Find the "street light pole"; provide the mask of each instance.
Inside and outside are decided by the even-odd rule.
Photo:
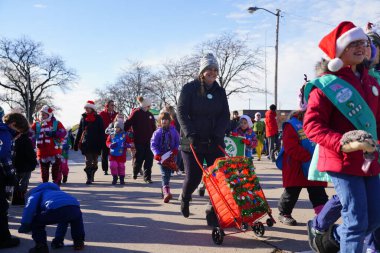
[[[278,89],[278,46],[279,28],[279,23],[280,11],[279,9],[275,10],[277,11],[276,16],[277,16],[276,29],[276,36],[275,53],[275,87],[274,92],[275,90],[274,99],[274,103],[277,107]]]
[[[276,13],[275,13],[264,8],[256,7],[249,7],[248,10],[249,13],[253,13],[258,10],[263,10],[276,16],[277,17],[276,24],[276,35],[275,54],[275,71],[274,90],[274,103],[277,107],[277,101],[278,91],[277,93],[278,85],[278,46],[279,26],[279,22],[280,14],[281,10],[279,9],[276,10]]]

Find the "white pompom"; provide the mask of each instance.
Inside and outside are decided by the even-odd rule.
[[[333,72],[337,72],[338,71],[342,68],[344,64],[342,60],[339,58],[335,58],[331,60],[330,60],[328,64],[328,69]]]

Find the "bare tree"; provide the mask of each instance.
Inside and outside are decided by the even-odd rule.
[[[97,95],[100,97],[101,101],[112,99],[116,104],[116,109],[120,112],[129,115],[132,109],[138,107],[137,98],[139,96],[145,96],[149,97],[153,96],[151,86],[152,75],[148,67],[144,66],[141,62],[134,62],[126,69],[125,69],[114,84],[106,86],[104,90],[100,89],[96,90]]]
[[[163,65],[164,71],[163,69],[164,79],[167,87],[166,92],[166,102],[177,105],[178,101],[178,96],[183,86],[188,82],[195,78],[197,74],[199,65],[198,61],[193,57],[186,56],[176,61],[169,61]]]
[[[32,122],[34,113],[42,103],[52,103],[51,89],[55,87],[59,87],[63,89],[67,88],[70,83],[76,80],[77,76],[73,70],[66,67],[64,62],[60,56],[48,56],[44,53],[42,44],[26,38],[11,40],[4,38],[0,40],[0,87],[6,88],[4,92],[0,97],[0,100],[6,103],[12,108],[19,107],[25,112],[28,120]]]
[[[250,92],[265,93],[265,90],[259,87],[257,82],[258,74],[262,69],[261,52],[258,48],[253,50],[248,47],[248,39],[238,39],[238,35],[231,33],[225,33],[215,39],[204,42],[197,46],[197,52],[194,57],[198,59],[205,53],[212,52],[218,60],[220,71],[218,81],[221,86],[226,89],[227,97],[235,93]]]

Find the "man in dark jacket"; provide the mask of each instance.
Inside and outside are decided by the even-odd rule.
[[[18,246],[20,242],[18,238],[13,238],[10,233],[8,223],[8,211],[9,205],[7,199],[6,186],[14,186],[17,182],[15,171],[12,161],[12,146],[13,142],[12,140],[16,134],[18,132],[22,133],[28,131],[29,125],[25,117],[18,113],[13,113],[5,115],[2,108],[0,106],[0,249],[9,248],[13,247]],[[2,121],[4,115],[4,123]]]
[[[195,149],[195,152],[200,161],[206,160],[208,166],[212,165],[215,159],[224,155],[218,146],[224,147],[224,137],[229,121],[229,107],[225,91],[216,81],[219,69],[216,58],[210,53],[202,58],[200,64],[199,78],[185,85],[182,90],[179,98],[178,109],[178,119],[181,126],[181,149],[186,173],[186,177],[183,184],[181,207],[181,211],[184,217],[189,217],[189,203],[191,196],[201,181],[202,175],[202,171],[197,164],[194,156],[190,148],[191,143]]]
[[[136,159],[133,165],[133,179],[137,179],[137,175],[140,171],[144,163],[144,181],[147,183],[152,183],[151,177],[153,162],[153,154],[150,148],[150,140],[153,134],[156,129],[155,120],[153,114],[148,111],[151,105],[151,102],[148,98],[138,97],[138,102],[140,103],[140,107],[132,111],[131,115],[129,117],[125,122],[124,126],[124,130],[127,131],[132,127],[134,136],[134,142],[136,150],[136,154],[135,155]]]

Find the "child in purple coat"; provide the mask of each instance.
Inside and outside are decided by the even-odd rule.
[[[151,149],[154,155],[154,159],[157,161],[160,166],[162,178],[162,190],[165,203],[168,203],[172,197],[169,184],[172,170],[178,170],[175,161],[175,157],[178,153],[179,141],[179,135],[175,128],[170,125],[171,118],[169,113],[164,112],[159,115],[158,123],[160,126],[153,134],[151,141]],[[168,158],[165,157],[170,154]]]

